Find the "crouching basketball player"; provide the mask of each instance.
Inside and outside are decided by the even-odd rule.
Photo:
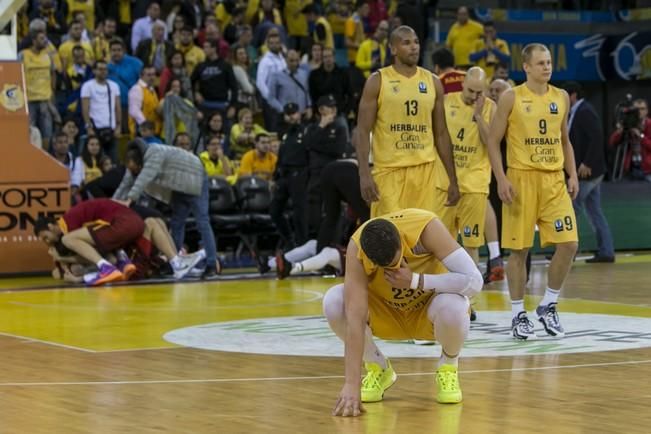
[[[436,374],[437,401],[441,403],[459,403],[462,399],[457,370],[459,354],[469,329],[469,297],[479,293],[483,285],[482,276],[471,257],[453,238],[435,214],[420,209],[406,209],[369,220],[355,232],[347,248],[345,283],[332,287],[324,297],[324,313],[332,329],[345,343],[345,383],[333,411],[334,415],[357,416],[363,411],[362,402],[381,402],[385,391],[395,382],[397,376],[388,360],[380,351],[371,337],[394,340],[417,339],[436,340],[442,345],[442,353]],[[366,369],[366,376],[360,381],[362,360]]]

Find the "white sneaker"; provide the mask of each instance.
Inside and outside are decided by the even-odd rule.
[[[513,337],[517,340],[534,340],[538,338],[534,331],[534,325],[528,318],[526,311],[521,311],[517,316],[512,319],[512,333]]]
[[[184,256],[178,256],[179,260],[170,262],[174,272],[174,279],[181,279],[187,275],[201,260],[205,258],[205,250],[199,250],[193,254]]]

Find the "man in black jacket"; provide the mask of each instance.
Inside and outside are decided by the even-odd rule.
[[[287,103],[284,108],[284,117],[287,128],[283,135],[273,179],[275,183],[272,201],[270,207],[270,215],[280,234],[286,249],[290,249],[295,245],[302,245],[308,240],[307,204],[308,158],[304,137],[305,129],[301,122],[301,115],[298,105],[294,103]],[[288,201],[291,197],[293,205],[293,221],[294,229],[293,233],[284,214]]]
[[[594,257],[587,260],[588,263],[611,263],[615,261],[613,240],[609,226],[601,208],[601,198],[600,187],[606,169],[605,158],[604,135],[602,128],[602,122],[593,106],[583,98],[581,86],[575,82],[570,82],[565,85],[565,90],[569,93],[571,107],[568,122],[570,140],[574,150],[578,176],[580,181],[578,195],[574,202],[575,211],[584,210],[597,237],[598,250]]]
[[[235,107],[237,92],[237,84],[232,67],[226,60],[219,57],[218,50],[218,41],[214,40],[208,40],[204,42],[203,48],[206,55],[206,60],[198,65],[193,72],[191,79],[195,93],[195,99],[202,111],[214,112],[218,111],[229,118],[233,118],[235,114]]]
[[[352,93],[350,85],[349,75],[345,70],[337,66],[335,60],[333,48],[323,48],[322,61],[322,65],[310,73],[309,80],[309,87],[311,100],[316,103],[323,96],[332,95],[337,103],[338,114],[336,121],[347,128],[348,126],[346,115],[347,116],[350,110],[351,98]]]
[[[311,125],[306,129],[305,140],[309,153],[308,207],[309,232],[316,234],[319,230],[322,213],[322,198],[320,180],[321,170],[329,163],[343,157],[346,153],[348,142],[346,135],[346,129],[335,121],[337,114],[337,102],[331,94],[320,98],[317,103],[320,118],[319,122]]]
[[[140,41],[136,49],[135,54],[145,65],[152,65],[156,70],[157,75],[160,75],[166,64],[167,59],[174,50],[174,45],[169,41],[165,40],[165,24],[157,20],[152,26],[152,38],[147,38]]]

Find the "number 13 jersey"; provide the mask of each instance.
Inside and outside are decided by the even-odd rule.
[[[514,169],[527,170],[557,171],[563,169],[564,159],[561,136],[561,127],[568,109],[563,91],[548,84],[548,91],[543,95],[538,95],[529,90],[527,85],[523,84],[513,88],[515,96],[513,108],[508,119],[507,142],[507,166]]]
[[[409,78],[397,72],[392,65],[379,70],[381,84],[377,102],[378,106],[375,124],[373,129],[372,148],[375,168],[414,166],[435,161],[437,156],[437,152],[434,146],[434,134],[432,122],[432,113],[435,105],[436,93],[432,73],[423,68],[417,67],[417,72]]]

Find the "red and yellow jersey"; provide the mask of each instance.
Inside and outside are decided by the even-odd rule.
[[[125,213],[132,213],[133,211],[121,204],[111,199],[101,198],[82,202],[76,205],[69,210],[58,220],[58,224],[64,234],[86,226],[93,225],[109,225],[119,215]]]

